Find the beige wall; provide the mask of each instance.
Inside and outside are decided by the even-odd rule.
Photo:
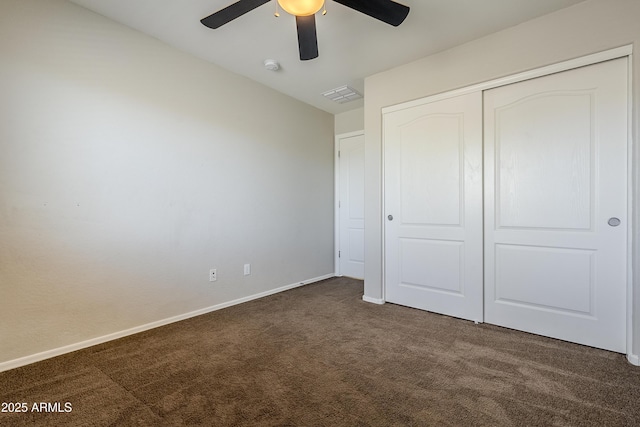
[[[0,13],[0,369],[13,360],[158,321],[333,273],[333,170],[334,116],[199,60],[63,0],[1,0]],[[217,266],[219,281],[208,282],[209,268]],[[243,277],[243,263],[251,263],[252,275]]]
[[[360,131],[364,129],[364,107],[352,110],[342,113],[335,115],[335,120],[334,124],[335,130],[335,134],[338,135],[351,132]]]
[[[640,41],[640,0],[590,0],[426,58],[370,77],[365,80],[366,188],[365,217],[365,296],[374,299],[383,298],[382,277],[382,264],[381,147],[381,108],[407,101],[459,88],[624,45],[633,44],[636,49]],[[640,104],[640,56],[636,53],[633,60],[633,100],[634,108],[633,125],[635,140],[637,145]],[[640,355],[640,280],[636,274],[634,321],[635,325],[634,354]],[[634,228],[638,230],[639,198],[636,196]],[[635,242],[634,260],[636,273],[640,270],[637,260],[639,238]],[[634,157],[636,162],[635,177],[640,164],[636,148]]]

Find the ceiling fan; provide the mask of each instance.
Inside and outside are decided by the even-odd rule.
[[[310,60],[318,57],[318,52],[315,15],[324,6],[324,0],[276,0],[280,7],[290,14],[295,16],[297,29],[300,60]],[[391,0],[334,0],[335,2],[343,5],[393,26],[397,26],[401,24],[409,13],[409,7],[402,5]],[[266,3],[272,0],[240,0],[202,19],[201,23],[209,28],[216,29]]]

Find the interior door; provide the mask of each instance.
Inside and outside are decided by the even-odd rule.
[[[623,58],[486,91],[484,96],[485,140],[485,322],[624,353],[626,349],[627,202],[627,59]]]
[[[339,222],[339,274],[360,279],[364,278],[364,157],[364,134],[359,134],[339,138]]]
[[[482,287],[482,104],[481,93],[477,92],[384,114],[385,256],[385,297],[386,301],[476,321],[483,321]]]

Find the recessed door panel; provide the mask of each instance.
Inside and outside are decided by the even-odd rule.
[[[432,291],[441,292],[463,296],[464,292],[462,281],[461,268],[464,264],[463,253],[463,242],[431,240],[425,239],[400,239],[400,287],[416,287]]]
[[[364,263],[364,229],[353,228],[348,231],[348,245],[349,251],[345,255],[345,259],[347,259],[351,262]]]
[[[589,230],[591,226],[593,192],[595,127],[593,111],[595,90],[555,91],[551,90],[521,99],[513,103],[495,109],[495,130],[496,186],[498,227],[567,229],[576,230]]]
[[[531,310],[553,311],[565,314],[575,314],[589,316],[594,316],[593,304],[594,300],[595,266],[596,251],[546,247],[496,244],[495,249],[495,303],[525,306]],[[563,286],[556,286],[559,282]]]
[[[401,179],[401,204],[402,220],[406,223],[442,225],[460,225],[460,218],[462,186],[461,165],[464,139],[462,114],[430,114],[400,127]]]

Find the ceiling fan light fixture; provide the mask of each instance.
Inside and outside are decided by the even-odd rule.
[[[292,15],[297,16],[308,16],[313,15],[319,11],[324,5],[324,0],[277,0],[278,4],[287,12]]]

